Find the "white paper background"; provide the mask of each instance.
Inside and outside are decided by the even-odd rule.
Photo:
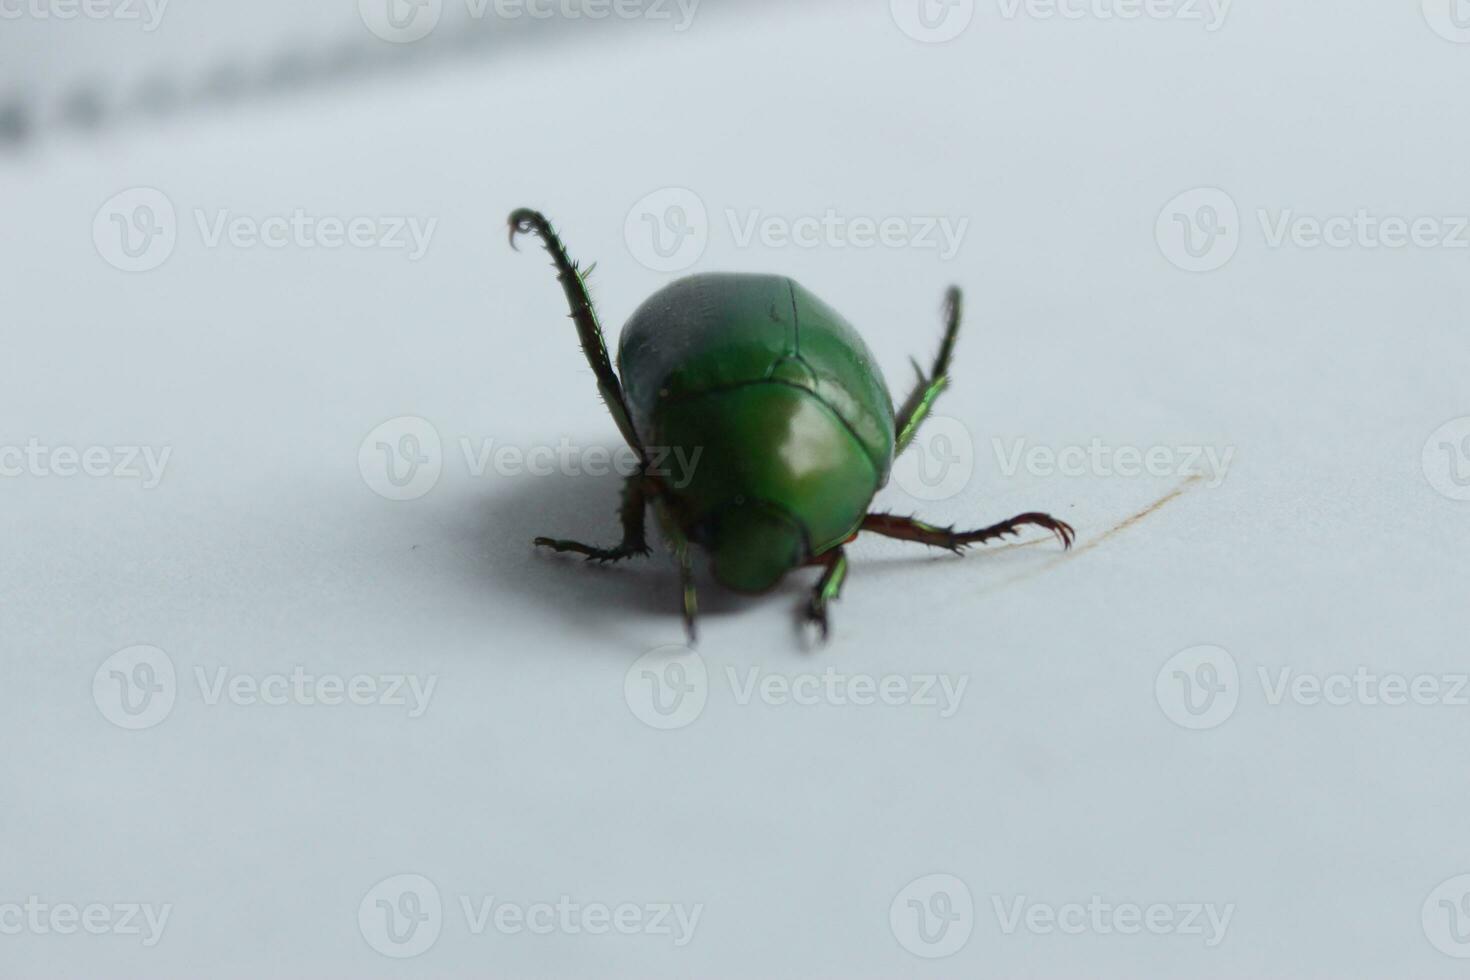
[[[1470,410],[1465,384],[1469,248],[1271,247],[1259,214],[1452,219],[1470,212],[1463,100],[1470,48],[1438,36],[1416,4],[1235,4],[1218,31],[1190,19],[1047,19],[984,2],[956,40],[927,45],[904,35],[885,4],[713,5],[683,34],[656,23],[560,26],[536,41],[392,71],[81,131],[57,122],[0,159],[7,213],[0,444],[169,449],[163,481],[21,473],[0,479],[0,928],[0,973],[16,976],[583,976],[1438,977],[1464,973],[1452,932],[1466,872],[1467,705],[1270,703],[1280,675],[1434,677],[1444,695],[1467,670],[1467,504],[1446,497],[1470,422],[1429,437]],[[707,208],[707,247],[693,269],[784,271],[829,300],[865,333],[901,398],[913,356],[933,355],[945,285],[968,290],[953,387],[939,403],[974,471],[946,500],[923,501],[891,485],[879,506],[971,526],[1042,508],[1076,524],[1080,545],[1067,560],[1047,541],[953,558],[861,540],[829,647],[812,649],[792,625],[809,574],[756,601],[703,589],[704,711],[685,728],[657,731],[630,709],[624,683],[638,658],[683,636],[668,558],[601,570],[532,553],[533,534],[615,539],[616,477],[472,474],[462,446],[617,446],[543,255],[506,247],[503,216],[521,204],[545,208],[586,263],[609,332],[671,276],[641,265],[623,230],[635,202],[663,187],[689,188]],[[1086,447],[1095,438],[1110,446],[1233,449],[1223,483],[1199,483],[1129,527],[1108,533],[1176,488],[1180,478],[1005,472],[994,446]],[[207,246],[195,215],[264,218],[301,209],[312,216],[437,219],[428,251]],[[845,217],[969,220],[959,255],[945,262],[933,249],[739,246],[726,211],[791,221],[831,210]],[[690,943],[665,935],[473,932],[462,908],[500,902],[703,906]],[[409,675],[437,686],[421,718],[404,707],[208,702],[196,676],[264,678],[301,668],[314,676]],[[740,703],[729,679],[759,676],[942,677],[967,687],[950,718],[929,706]],[[1231,907],[1224,938],[1002,927],[1017,899],[1054,911],[1099,902]],[[134,186],[160,190],[177,212],[175,250],[155,270],[124,274],[99,255],[91,230],[103,202]],[[441,478],[419,500],[389,501],[371,491],[358,452],[374,427],[403,415],[426,419],[441,439]],[[1170,199],[1200,187],[1223,189],[1239,211],[1234,258],[1207,274],[1180,270],[1154,228]],[[422,874],[442,900],[437,939],[412,960],[375,952],[357,916],[381,880]],[[178,673],[171,712],[135,732],[109,722],[105,660],[139,643],[164,650]],[[1235,711],[1208,730],[1184,729],[1171,657],[1202,644],[1222,647],[1238,670]],[[162,940],[14,927],[30,895],[49,905],[170,904]],[[906,928],[930,874],[973,904],[968,939],[941,960]]]

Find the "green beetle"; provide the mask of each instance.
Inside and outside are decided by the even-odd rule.
[[[610,413],[642,465],[626,482],[621,510],[623,541],[604,549],[573,541],[537,537],[536,545],[606,563],[646,554],[645,508],[651,502],[680,567],[685,622],[691,643],[695,638],[696,600],[690,547],[696,544],[710,553],[715,580],[740,593],[765,593],[798,566],[824,568],[803,615],[828,636],[828,609],[847,576],[844,546],[862,530],[954,551],[1012,534],[1027,524],[1049,529],[1069,548],[1075,535],[1071,526],[1044,513],[1026,513],[984,529],[960,532],[893,515],[868,513],[871,502],[945,386],[960,319],[961,293],[952,287],[946,300],[947,328],[934,364],[898,411],[862,337],[837,312],[789,278],[771,275],[697,275],[674,282],[648,299],[623,328],[615,372],[582,275],[546,217],[524,208],[509,216],[511,247],[519,234],[536,233],[554,261],[579,337]],[[654,462],[669,449],[697,462],[685,480],[674,482]]]

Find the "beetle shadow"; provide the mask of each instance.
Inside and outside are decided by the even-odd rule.
[[[610,547],[621,539],[619,511],[623,481],[620,476],[556,475],[518,478],[462,509],[464,524],[455,529],[478,574],[470,577],[471,586],[480,589],[488,578],[491,587],[517,603],[604,641],[611,635],[628,637],[630,643],[647,647],[649,637],[662,637],[668,643],[685,642],[679,575],[651,510],[647,513],[647,537],[651,554],[605,565],[535,547],[532,539],[543,535]],[[743,596],[719,587],[708,574],[702,554],[696,551],[695,572],[701,622],[739,613],[761,603],[787,601],[785,585],[764,596]],[[791,597],[803,596],[808,587],[804,580],[791,589]]]
[[[623,479],[619,475],[555,474],[544,476],[521,476],[498,484],[492,493],[472,496],[456,508],[453,530],[471,571],[461,579],[476,592],[488,587],[518,605],[616,649],[685,642],[678,573],[651,509],[645,514],[650,555],[605,565],[535,547],[531,541],[538,535],[570,539],[610,547],[622,538],[619,516]],[[1041,557],[1056,538],[1044,533],[1027,539],[996,542],[959,557],[918,545],[865,535],[863,548],[853,556],[856,571],[878,579],[907,576],[922,568],[949,575],[971,562],[985,563],[993,576],[1035,566],[1049,567],[1063,555]],[[722,588],[709,574],[705,555],[695,548],[695,574],[701,624],[741,615],[765,604],[779,604],[792,621],[794,651],[819,652],[824,644],[797,614],[819,576],[818,569],[796,570],[768,593],[751,597]]]

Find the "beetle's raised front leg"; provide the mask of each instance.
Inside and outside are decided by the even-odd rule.
[[[861,529],[897,539],[912,541],[933,547],[944,548],[959,554],[967,547],[1018,533],[1022,526],[1038,526],[1051,531],[1058,536],[1065,548],[1070,548],[1075,537],[1075,530],[1068,524],[1043,513],[1030,512],[986,528],[972,531],[957,532],[951,527],[943,528],[925,524],[915,519],[888,514],[870,514],[863,521]]]
[[[625,481],[620,515],[623,532],[622,542],[614,548],[600,548],[573,541],[539,536],[533,541],[536,546],[549,548],[559,553],[566,552],[581,554],[589,561],[607,563],[649,553],[645,535],[646,478],[642,472],[631,474]]]
[[[847,572],[848,564],[844,549],[839,547],[813,559],[811,563],[824,566],[824,571],[803,611],[805,620],[817,626],[824,641],[828,639],[830,632],[828,605],[839,597]]]
[[[689,541],[672,512],[662,498],[656,496],[654,503],[662,531],[672,550],[679,569],[682,597],[682,608],[686,631],[690,647],[697,643],[697,597],[693,574],[692,558]]]
[[[950,287],[946,294],[945,309],[946,327],[940,349],[928,375],[914,362],[918,378],[916,385],[896,415],[896,443],[895,454],[902,453],[912,441],[924,419],[928,416],[936,399],[949,383],[948,371],[962,315],[962,295],[958,287]]]
[[[517,235],[532,232],[538,236],[551,257],[571,310],[571,314],[584,352],[595,374],[600,392],[622,435],[632,449],[646,462],[647,456],[632,422],[620,381],[612,366],[604,338],[581,271],[576,263],[572,261],[559,237],[545,216],[533,209],[520,209],[509,215],[510,243],[514,249]]]

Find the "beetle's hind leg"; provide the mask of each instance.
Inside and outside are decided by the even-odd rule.
[[[902,453],[912,441],[924,419],[928,416],[935,401],[949,383],[948,373],[962,314],[962,295],[958,287],[952,287],[947,291],[945,305],[946,327],[941,346],[928,375],[914,362],[918,377],[916,385],[896,415],[896,443],[895,454]]]
[[[1064,547],[1069,549],[1075,539],[1075,530],[1068,524],[1044,513],[1029,512],[980,530],[957,532],[951,527],[942,528],[923,523],[915,519],[888,514],[870,514],[863,521],[861,529],[897,539],[911,541],[960,553],[969,546],[995,540],[1007,535],[1016,535],[1023,526],[1037,526],[1050,531],[1057,535]]]
[[[817,627],[824,642],[830,637],[830,626],[828,612],[829,605],[838,598],[847,575],[848,564],[844,549],[839,547],[812,560],[812,564],[824,565],[824,571],[803,610],[803,618]]]
[[[509,216],[509,242],[514,249],[517,236],[529,232],[537,235],[550,255],[571,310],[571,316],[587,359],[595,374],[600,392],[622,435],[632,449],[646,462],[647,456],[632,422],[620,381],[611,363],[603,334],[588,292],[583,273],[569,255],[549,220],[539,212],[531,209],[518,209]]]
[[[588,560],[602,563],[615,562],[635,556],[649,554],[645,531],[646,490],[644,473],[640,472],[629,476],[624,485],[620,516],[623,532],[623,538],[620,544],[611,548],[601,548],[569,540],[538,537],[533,541],[536,546],[549,548],[560,553],[570,552],[582,555]]]

